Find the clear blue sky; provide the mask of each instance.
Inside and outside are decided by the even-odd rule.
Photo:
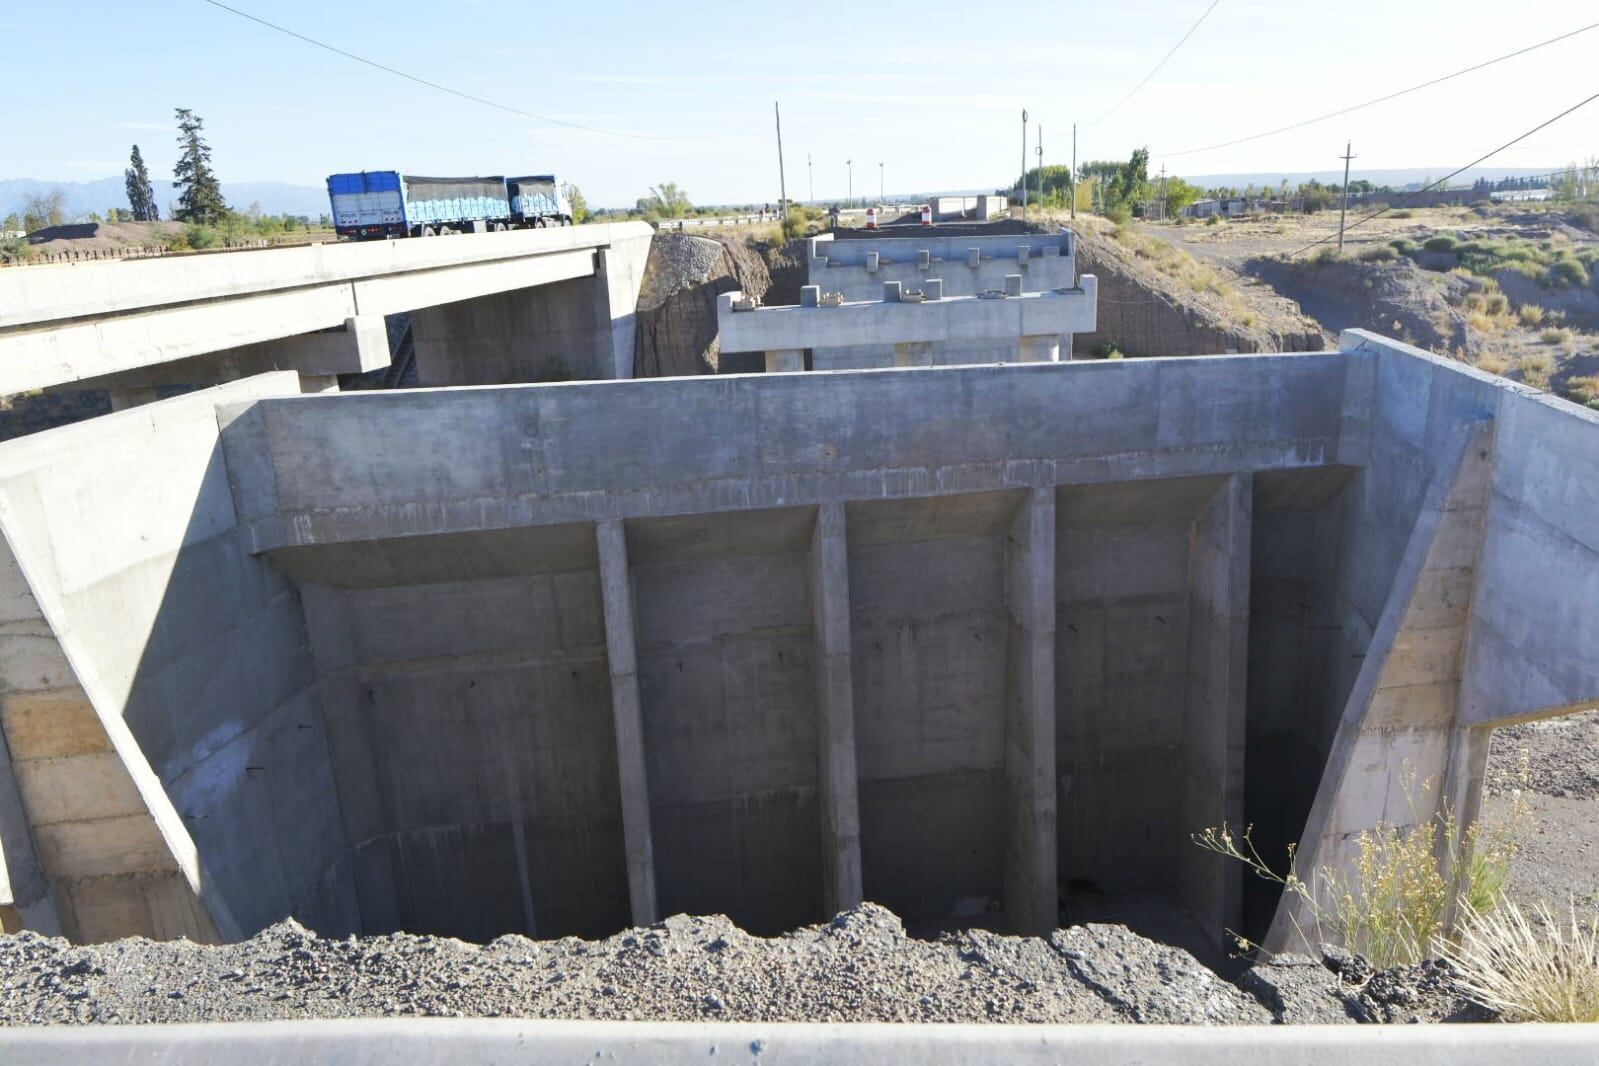
[[[777,198],[772,100],[782,100],[789,195],[808,197],[806,154],[813,156],[816,197],[843,197],[851,157],[857,195],[877,192],[879,162],[886,164],[888,192],[992,186],[1012,180],[1020,161],[1020,108],[1043,125],[1046,163],[1069,161],[1071,123],[1080,123],[1080,159],[1123,157],[1140,144],[1161,155],[1256,132],[1414,83],[1599,19],[1599,8],[1572,0],[1454,0],[1443,6],[1400,0],[1353,0],[1338,5],[1224,0],[1162,72],[1112,116],[1090,126],[1147,72],[1207,7],[1209,0],[981,4],[940,0],[887,8],[825,2],[775,7],[718,0],[680,4],[390,0],[229,0],[232,5],[356,53],[478,95],[570,121],[685,140],[637,140],[596,135],[505,115],[395,78],[283,36],[195,0],[82,0],[72,3],[0,5],[0,39],[7,41],[7,120],[0,176],[80,181],[120,173],[131,142],[140,143],[154,173],[168,173],[173,153],[172,108],[185,105],[203,115],[222,178],[317,184],[331,171],[392,168],[428,174],[554,171],[580,184],[594,204],[629,204],[655,182],[674,179],[699,203]],[[1449,168],[1466,162],[1599,88],[1599,29],[1388,105],[1257,143],[1168,160],[1173,173],[1330,170],[1350,137],[1360,166]],[[1502,166],[1544,166],[1599,153],[1599,102],[1493,161]]]

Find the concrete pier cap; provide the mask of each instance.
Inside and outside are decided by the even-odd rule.
[[[1475,818],[1488,736],[1496,725],[1599,706],[1599,414],[1382,337],[1351,331],[1337,352],[763,375],[303,396],[291,373],[246,380],[0,444],[0,728],[0,849],[18,921],[84,942],[124,935],[234,940],[290,915],[326,936],[404,930],[488,941],[501,934],[602,936],[667,913],[723,913],[763,936],[820,920],[862,898],[888,905],[914,929],[947,926],[977,914],[1024,934],[1107,914],[1154,935],[1177,926],[1218,944],[1229,928],[1281,950],[1293,947],[1294,906],[1188,841],[1208,825],[1254,825],[1262,853],[1344,868],[1352,839],[1381,819],[1432,817],[1402,802],[1406,764],[1465,822]],[[980,301],[959,298],[886,310],[929,321]],[[1013,314],[1067,303],[1060,293],[981,302]],[[863,309],[740,312],[824,323]]]

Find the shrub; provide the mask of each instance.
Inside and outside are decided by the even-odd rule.
[[[1130,208],[1124,204],[1114,204],[1104,210],[1104,217],[1120,226],[1128,223],[1132,217]]]
[[[1098,358],[1111,359],[1118,359],[1123,358],[1123,353],[1111,342],[1102,342],[1091,349],[1090,354]]]
[[[1331,936],[1369,960],[1377,969],[1416,962],[1433,955],[1448,936],[1447,919],[1454,893],[1447,873],[1466,862],[1469,883],[1460,903],[1474,914],[1489,914],[1497,907],[1520,841],[1530,827],[1530,808],[1518,791],[1504,822],[1474,824],[1463,832],[1445,803],[1437,814],[1403,827],[1385,821],[1355,837],[1358,854],[1352,874],[1326,869],[1311,872],[1308,883],[1292,866],[1294,850],[1290,848],[1290,871],[1279,875],[1262,859],[1247,832],[1236,838],[1225,825],[1192,836],[1198,846],[1245,864],[1257,876],[1276,883],[1299,898],[1313,917],[1316,929],[1301,931],[1315,941]],[[1431,781],[1418,787],[1407,765],[1404,785],[1414,813],[1432,790]]]
[[[1392,247],[1383,245],[1363,249],[1358,256],[1359,260],[1365,262],[1377,262],[1392,261],[1399,258],[1399,253]]]
[[[1599,403],[1599,376],[1571,377],[1566,383],[1564,390],[1565,397],[1576,402],[1592,406]]]
[[[1399,255],[1409,255],[1414,252],[1417,247],[1414,241],[1404,238],[1399,238],[1389,242],[1389,246],[1395,250]]]
[[[188,247],[198,250],[211,248],[218,243],[219,236],[216,229],[205,225],[191,224],[186,228],[185,235]]]
[[[786,214],[782,222],[781,231],[785,239],[791,240],[799,238],[806,234],[809,220],[805,212],[797,208],[792,208]]]
[[[1311,258],[1311,262],[1318,265],[1323,265],[1338,261],[1340,256],[1336,247],[1329,244],[1321,247]]]
[[[1516,273],[1533,281],[1544,287],[1548,287],[1548,280],[1545,269],[1535,262],[1521,261],[1513,261],[1503,265],[1500,269]]]
[[[1466,294],[1461,304],[1469,311],[1481,313],[1485,311],[1486,307],[1486,296],[1478,292],[1471,292]]]
[[[1473,365],[1487,373],[1501,376],[1507,368],[1508,364],[1501,354],[1491,349],[1484,349],[1476,358]]]
[[[1577,203],[1570,205],[1567,209],[1567,214],[1572,224],[1595,233],[1599,233],[1599,203]]]
[[[1571,338],[1571,333],[1568,329],[1553,327],[1542,330],[1539,336],[1542,342],[1549,345],[1565,345]]]
[[[1584,928],[1572,902],[1568,922],[1562,924],[1544,903],[1537,906],[1532,922],[1516,904],[1509,903],[1485,913],[1467,908],[1457,941],[1447,945],[1444,954],[1458,972],[1458,983],[1470,998],[1510,1022],[1599,1023],[1599,924]]]
[[[1413,212],[1408,209],[1399,209],[1389,213],[1390,218],[1403,220],[1413,218]]]
[[[1441,234],[1427,239],[1422,245],[1426,251],[1443,253],[1455,251],[1458,242],[1455,237],[1446,234]]]
[[[1549,269],[1549,277],[1556,285],[1586,286],[1589,280],[1588,271],[1582,262],[1574,258],[1562,258],[1555,261]]]
[[[1207,217],[1205,225],[1210,226],[1216,226],[1220,224],[1220,216],[1212,215]]]
[[[1509,299],[1501,292],[1493,292],[1485,296],[1484,309],[1488,315],[1497,316],[1507,314],[1509,310]]]
[[[1545,310],[1538,304],[1524,304],[1518,309],[1517,316],[1522,325],[1530,328],[1538,326],[1544,320]]]

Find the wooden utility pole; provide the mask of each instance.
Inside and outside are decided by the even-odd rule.
[[[879,165],[880,173],[880,187],[879,204],[886,203],[884,188],[884,163],[880,161]]]
[[[1076,215],[1077,154],[1077,128],[1075,122],[1072,127],[1072,146],[1071,169],[1069,185],[1071,199],[1070,210],[1070,217],[1075,221]]]
[[[1345,221],[1347,212],[1349,186],[1350,160],[1356,157],[1352,154],[1352,142],[1346,142],[1346,153],[1342,158],[1345,163],[1345,169],[1337,250],[1341,256],[1344,244]]]
[[[1166,167],[1163,162],[1160,178],[1160,192],[1159,196],[1160,208],[1160,220],[1164,220],[1167,216],[1166,206],[1167,202],[1167,192]]]
[[[1027,130],[1028,114],[1024,108],[1021,117],[1022,122],[1021,163],[1021,174],[1019,178],[1019,186],[1022,198],[1022,219],[1025,224],[1027,213],[1027,189],[1025,178],[1027,147],[1026,128]]]
[[[814,176],[812,158],[811,154],[807,152],[808,190],[810,203],[814,204],[815,200],[814,193]]]
[[[779,213],[780,218],[786,218],[787,211],[786,202],[786,174],[783,161],[780,109],[778,102],[774,101],[774,114],[776,122],[776,130],[780,175],[780,190]]]
[[[854,207],[853,200],[853,179],[852,160],[846,160],[846,165],[848,169],[848,203],[850,207]]]
[[[1037,129],[1037,146],[1036,150],[1038,175],[1037,182],[1038,200],[1041,214],[1044,206],[1042,163],[1042,128],[1040,123]]]

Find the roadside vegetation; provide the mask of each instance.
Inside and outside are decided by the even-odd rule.
[[[1326,868],[1305,872],[1298,870],[1296,849],[1289,848],[1287,873],[1279,872],[1259,854],[1248,829],[1237,835],[1226,825],[1206,829],[1191,838],[1199,846],[1245,866],[1256,876],[1275,883],[1302,902],[1314,927],[1299,931],[1312,944],[1335,940],[1381,969],[1438,957],[1450,941],[1452,912],[1456,904],[1455,871],[1464,871],[1458,903],[1468,914],[1488,915],[1501,905],[1519,843],[1532,829],[1530,808],[1518,792],[1507,817],[1495,822],[1478,821],[1463,830],[1449,806],[1435,798],[1433,781],[1417,783],[1409,768],[1406,786],[1415,822],[1402,826],[1386,820],[1354,837],[1357,856],[1352,872]],[[1233,934],[1241,949],[1256,952],[1261,947]]]

